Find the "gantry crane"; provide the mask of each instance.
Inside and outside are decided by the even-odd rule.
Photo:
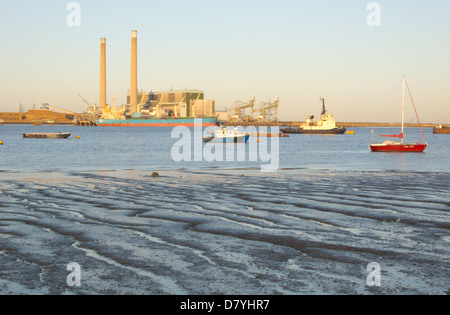
[[[267,122],[278,122],[278,114],[279,102],[279,98],[277,97],[274,102],[261,102],[259,107],[259,111],[260,115],[258,116],[258,120],[261,120]]]
[[[245,115],[245,110],[250,108],[251,112],[252,113],[248,117],[249,120],[254,120],[255,108],[255,97],[251,97],[250,102],[248,102],[236,101],[233,107],[228,110],[227,110],[232,116],[231,115],[232,120],[242,121],[244,119]]]

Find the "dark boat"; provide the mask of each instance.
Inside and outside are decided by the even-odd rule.
[[[280,130],[282,133],[289,134],[343,134],[346,132],[346,128],[337,128],[321,130],[316,129],[314,130],[309,129],[305,129],[301,127],[297,128],[284,128]]]
[[[23,138],[43,139],[63,139],[67,138],[71,136],[71,133],[23,133]]]

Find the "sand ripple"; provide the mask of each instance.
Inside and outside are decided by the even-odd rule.
[[[284,170],[268,175],[252,170],[160,171],[160,178],[151,178],[151,172],[117,171],[66,173],[30,173],[2,172],[0,186],[0,293],[81,294],[370,294],[444,294],[449,288],[450,175],[446,173],[325,171],[296,169]],[[82,287],[70,288],[66,283],[66,265],[75,261],[82,266]],[[366,285],[367,265],[372,262],[380,263],[382,270],[382,287],[372,289]]]

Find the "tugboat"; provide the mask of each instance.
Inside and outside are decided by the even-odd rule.
[[[248,142],[250,135],[249,133],[239,132],[237,128],[232,129],[234,130],[229,130],[225,128],[220,128],[222,129],[216,129],[214,134],[209,137],[202,138],[204,142],[209,142],[215,139],[218,139],[218,142],[228,143],[226,142],[236,143],[241,142],[239,143],[244,143]]]
[[[325,102],[324,98],[321,98],[323,109],[319,120],[317,121],[314,120],[314,115],[308,116],[306,123],[300,127],[294,128],[287,128],[281,129],[281,132],[288,134],[343,134],[346,132],[346,128],[342,127],[336,127],[335,119],[333,114],[328,113],[325,106]]]

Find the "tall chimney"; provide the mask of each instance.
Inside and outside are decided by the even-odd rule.
[[[105,38],[101,38],[101,55],[100,76],[100,98],[99,105],[100,103],[100,108],[105,108],[106,106],[106,40]]]
[[[138,90],[137,83],[137,31],[133,30],[132,33],[132,46],[131,67],[131,77],[130,98],[131,111],[133,112],[137,112],[137,94]]]

